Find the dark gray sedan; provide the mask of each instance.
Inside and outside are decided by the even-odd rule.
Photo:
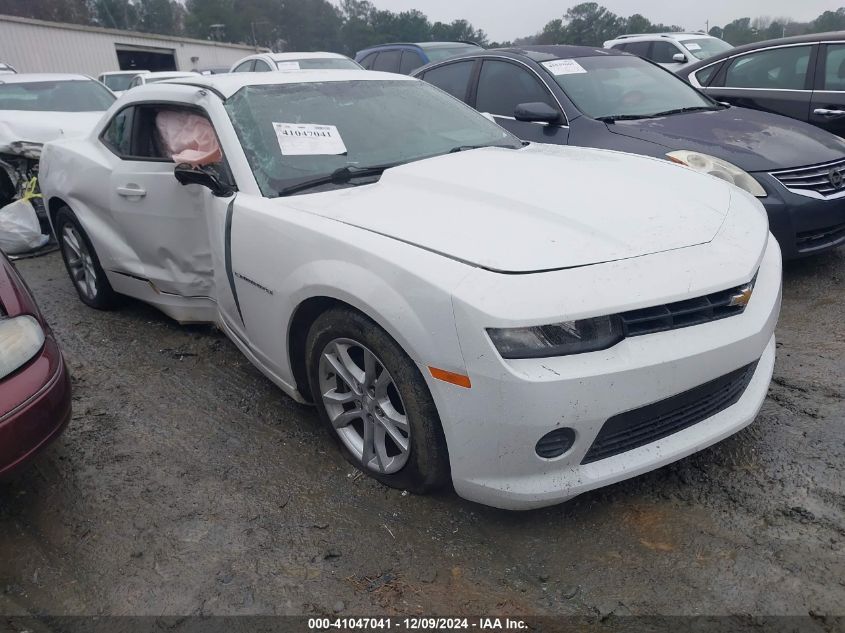
[[[412,74],[434,84],[482,112],[491,113],[499,124],[527,141],[611,149],[670,160],[730,181],[760,199],[768,212],[771,230],[779,240],[785,259],[822,252],[845,243],[845,141],[814,126],[781,116],[723,105],[707,97],[671,73],[646,60],[623,53],[601,49],[567,46],[533,46],[529,47],[483,51],[424,66]],[[596,186],[612,186],[613,174],[607,174],[607,182]]]
[[[687,67],[676,73],[712,97],[739,106],[780,114],[811,123],[845,138],[845,32],[815,34],[760,42],[740,47]]]

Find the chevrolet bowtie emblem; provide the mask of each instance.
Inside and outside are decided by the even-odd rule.
[[[736,306],[747,307],[753,292],[753,285],[750,284],[738,290],[738,293],[731,297],[728,306]]]

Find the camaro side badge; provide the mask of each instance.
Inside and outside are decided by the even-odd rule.
[[[747,307],[753,292],[754,284],[749,284],[741,289],[739,293],[731,297],[728,306],[738,306]]]
[[[274,295],[273,291],[245,276],[237,272],[234,272],[234,276],[254,286],[270,295]]]

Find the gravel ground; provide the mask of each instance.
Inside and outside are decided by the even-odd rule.
[[[65,434],[24,472],[0,484],[0,614],[155,615],[222,614],[688,614],[845,614],[845,403],[845,280],[845,250],[837,253],[787,267],[774,382],[759,418],[749,428],[716,446],[656,472],[582,496],[564,505],[527,513],[509,513],[466,502],[450,491],[428,497],[405,495],[360,476],[339,456],[311,409],[294,403],[257,372],[224,336],[211,327],[181,327],[149,307],[133,302],[113,313],[93,312],[78,301],[56,253],[18,264],[63,345],[74,386],[74,417]]]

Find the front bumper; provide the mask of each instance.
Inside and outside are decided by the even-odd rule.
[[[448,442],[455,491],[467,499],[506,509],[529,509],[565,501],[579,494],[653,470],[713,444],[745,427],[754,419],[766,395],[775,359],[774,332],[781,304],[781,260],[777,244],[771,239],[761,262],[754,293],[744,314],[683,329],[630,338],[607,350],[565,357],[504,361],[489,341],[470,330],[477,329],[478,315],[462,318],[462,310],[456,307],[456,319],[472,388],[462,389],[429,380]],[[694,425],[646,445],[590,463],[582,463],[604,423],[613,416],[673,397],[757,361],[757,366],[746,389],[734,404]],[[560,457],[544,460],[534,451],[539,438],[561,426],[575,430],[575,445]]]
[[[767,189],[768,197],[759,199],[768,213],[770,230],[776,237],[781,247],[783,259],[788,260],[819,254],[833,249],[845,244],[845,197],[825,200],[816,199],[794,193],[788,190],[769,174],[754,173],[755,178]]]
[[[0,476],[8,475],[31,459],[37,452],[45,447],[63,431],[71,417],[71,389],[69,376],[64,360],[52,333],[48,333],[40,353],[24,367],[0,383],[2,393],[0,415]]]

